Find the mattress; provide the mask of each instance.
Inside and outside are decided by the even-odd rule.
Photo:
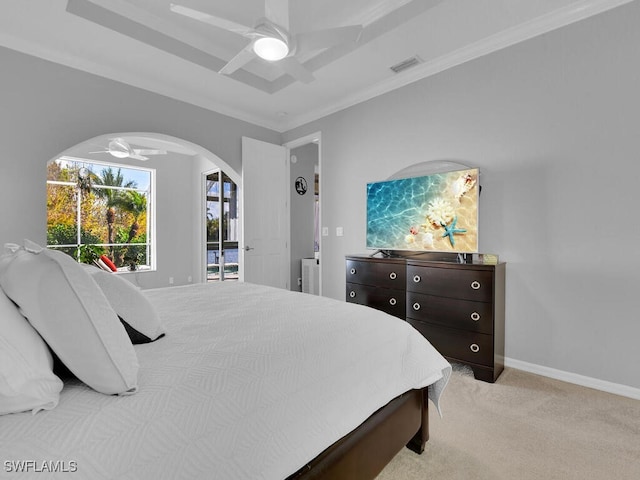
[[[157,308],[168,333],[157,342],[134,346],[139,360],[139,392],[130,396],[109,396],[95,392],[75,379],[66,382],[57,408],[47,411],[0,416],[0,475],[19,468],[21,462],[32,462],[27,470],[46,479],[50,470],[74,470],[80,478],[159,479],[193,478],[238,479],[282,479],[296,471],[397,396],[411,389],[429,386],[429,397],[439,409],[439,399],[451,373],[451,366],[415,329],[400,319],[366,307],[310,295],[239,282],[224,282],[149,290],[144,292]]]

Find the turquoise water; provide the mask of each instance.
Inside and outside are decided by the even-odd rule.
[[[411,226],[418,226],[426,222],[425,216],[429,201],[442,195],[447,187],[446,173],[427,176],[372,183],[367,185],[367,247],[385,249],[406,249],[405,237],[409,234]]]
[[[477,168],[409,178],[367,184],[367,248],[390,250],[451,251],[477,252],[478,204]],[[427,218],[428,211],[432,217]]]

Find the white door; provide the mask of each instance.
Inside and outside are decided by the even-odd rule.
[[[243,257],[242,266],[243,273],[241,277],[244,281],[288,289],[290,263],[288,242],[289,236],[289,174],[286,147],[243,137],[242,142],[242,246],[240,250]]]

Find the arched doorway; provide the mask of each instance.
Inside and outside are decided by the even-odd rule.
[[[49,161],[53,161],[63,156],[102,162],[109,162],[122,166],[141,167],[156,171],[154,192],[156,203],[153,213],[156,217],[155,230],[151,233],[157,243],[156,253],[157,257],[155,268],[150,271],[126,273],[135,276],[130,280],[144,288],[150,288],[206,281],[207,275],[207,251],[206,192],[203,178],[212,171],[220,171],[237,186],[241,185],[241,176],[217,155],[201,146],[180,138],[153,132],[116,132],[97,136],[75,145]],[[114,140],[123,141],[119,144],[113,144]]]

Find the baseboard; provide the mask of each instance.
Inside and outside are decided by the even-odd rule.
[[[598,390],[635,399],[640,400],[640,389],[621,384],[614,383],[573,373],[559,370],[510,358],[505,358],[505,366],[516,369],[571,383]]]

